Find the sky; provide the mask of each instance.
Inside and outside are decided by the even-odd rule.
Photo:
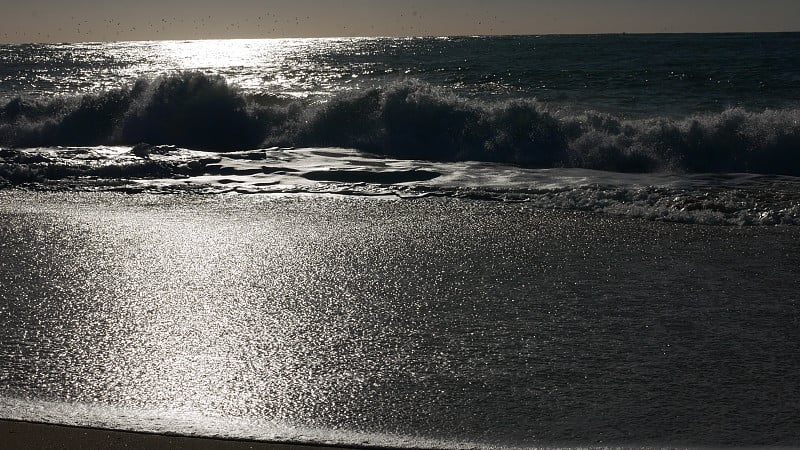
[[[688,32],[800,31],[800,0],[451,0],[221,0],[139,0],[135,1],[83,0],[0,0],[0,43],[186,39],[369,36],[541,34]]]

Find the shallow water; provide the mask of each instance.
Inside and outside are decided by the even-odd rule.
[[[225,153],[196,151],[169,146],[150,146],[152,154],[137,157],[137,148],[100,146],[40,148],[0,151],[0,187],[63,192],[94,191],[159,194],[331,194],[355,196],[412,198],[443,197],[525,203],[541,208],[586,211],[663,221],[701,224],[747,226],[800,225],[800,177],[741,173],[710,173],[692,174],[654,173],[634,174],[574,168],[533,169],[508,164],[474,161],[451,162],[397,159],[342,148],[262,149]]]
[[[0,191],[0,417],[110,426],[116,428],[329,443],[440,447],[566,445],[793,445],[800,441],[799,317],[797,305],[800,227],[718,227],[664,223],[576,211],[537,209],[525,204],[434,198],[407,200],[331,196],[131,195],[107,193],[40,193]]]

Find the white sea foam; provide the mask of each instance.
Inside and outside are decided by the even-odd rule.
[[[101,147],[43,148],[4,151],[5,163],[0,163],[0,176],[9,180],[9,184],[51,189],[95,189],[158,193],[163,192],[294,194],[299,193],[386,196],[412,199],[427,196],[441,196],[491,200],[527,202],[541,208],[574,209],[657,220],[724,225],[800,224],[800,178],[751,174],[676,174],[658,173],[634,174],[572,168],[533,169],[498,163],[468,161],[446,162],[386,158],[349,149],[329,148],[273,148],[223,153],[196,151],[169,146],[137,148]]]

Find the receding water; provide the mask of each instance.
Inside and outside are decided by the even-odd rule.
[[[792,445],[800,442],[800,371],[799,227],[721,227],[662,223],[580,212],[537,209],[521,204],[444,199],[390,200],[352,197],[135,195],[3,191],[0,204],[0,417],[184,433],[353,444],[457,447],[464,445]]]

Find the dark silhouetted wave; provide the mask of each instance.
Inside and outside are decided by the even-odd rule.
[[[529,99],[495,102],[461,98],[447,90],[418,81],[401,81],[382,87],[346,92],[321,103],[300,99],[248,97],[221,77],[191,71],[153,79],[141,79],[131,86],[95,95],[37,101],[15,98],[0,107],[0,145],[15,148],[55,146],[133,145],[143,142],[217,151],[239,150],[265,146],[346,147],[399,158],[447,161],[469,160],[511,163],[532,167],[575,167],[628,172],[676,171],[697,172],[749,172],[800,175],[800,109],[767,110],[755,112],[739,108],[679,118],[665,116],[642,119],[627,119],[609,114],[588,111],[577,115],[561,112]]]

